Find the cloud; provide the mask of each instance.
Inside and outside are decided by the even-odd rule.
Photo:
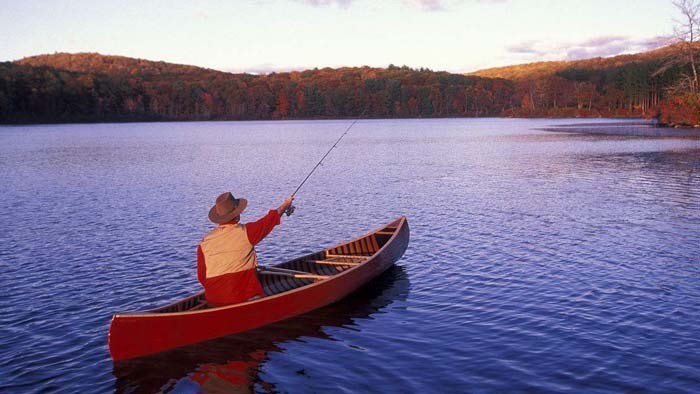
[[[575,60],[598,57],[608,57],[623,54],[637,53],[655,49],[669,44],[673,41],[669,37],[659,36],[642,39],[638,39],[625,36],[599,36],[579,42],[567,42],[553,43],[542,41],[525,41],[506,48],[509,53],[523,57],[527,60]]]
[[[639,42],[639,45],[647,50],[655,49],[664,46],[669,45],[675,41],[674,37],[662,36],[656,36]]]
[[[583,47],[596,47],[605,46],[611,43],[626,40],[627,38],[623,36],[601,36],[597,37],[581,42],[579,45]]]
[[[535,41],[527,41],[511,46],[507,48],[508,52],[519,54],[529,54],[536,55],[541,52],[536,48],[537,44]]]

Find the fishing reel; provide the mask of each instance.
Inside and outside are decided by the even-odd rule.
[[[294,213],[295,209],[296,208],[292,205],[289,205],[284,212],[285,215],[286,213],[286,216],[290,216]]]

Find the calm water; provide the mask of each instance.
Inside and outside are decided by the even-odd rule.
[[[663,136],[586,135],[569,133],[575,120],[383,120],[359,122],[297,196],[297,211],[257,247],[262,262],[277,262],[351,238],[406,214],[412,230],[410,247],[397,266],[359,292],[340,303],[270,327],[134,361],[112,364],[105,343],[112,313],[152,308],[196,292],[195,247],[210,226],[205,216],[216,195],[228,189],[250,201],[244,220],[258,217],[284,199],[350,122],[346,121],[120,124],[0,127],[0,287],[0,392],[198,392],[516,392],[699,392],[700,383],[700,139]],[[557,124],[568,124],[566,132],[539,131]]]

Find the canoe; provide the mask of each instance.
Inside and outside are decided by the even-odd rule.
[[[165,306],[144,312],[113,315],[108,336],[109,349],[112,359],[116,361],[155,353],[181,346],[241,332],[279,321],[328,305],[341,299],[379,275],[391,266],[404,254],[409,241],[409,228],[406,217],[401,217],[387,225],[353,240],[273,266],[260,267],[259,276],[266,297],[241,303],[223,306],[208,305],[202,292]]]
[[[405,269],[399,265],[393,265],[382,274],[343,299],[330,305],[281,321],[269,324],[259,328],[153,354],[114,362],[112,372],[116,380],[114,393],[135,393],[178,392],[172,388],[182,384],[193,382],[193,378],[198,377],[199,389],[187,385],[189,391],[207,392],[200,382],[204,377],[223,373],[218,377],[237,380],[230,385],[239,386],[222,388],[216,392],[251,393],[253,385],[261,385],[265,392],[281,391],[278,383],[274,382],[259,374],[261,365],[274,353],[280,350],[280,343],[298,340],[303,337],[306,343],[308,339],[333,340],[329,327],[346,327],[358,319],[367,319],[396,302],[405,302],[409,293],[410,281]]]

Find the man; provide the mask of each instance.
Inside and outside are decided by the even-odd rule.
[[[197,261],[198,279],[204,288],[207,302],[217,305],[238,303],[264,296],[262,287],[256,275],[257,259],[254,246],[269,234],[274,227],[279,224],[281,216],[292,204],[293,197],[289,197],[275,210],[271,210],[263,217],[255,222],[240,224],[240,215],[247,207],[247,200],[240,198],[236,200],[229,191],[218,196],[215,205],[209,210],[209,220],[220,225],[206,234],[197,249]]]

